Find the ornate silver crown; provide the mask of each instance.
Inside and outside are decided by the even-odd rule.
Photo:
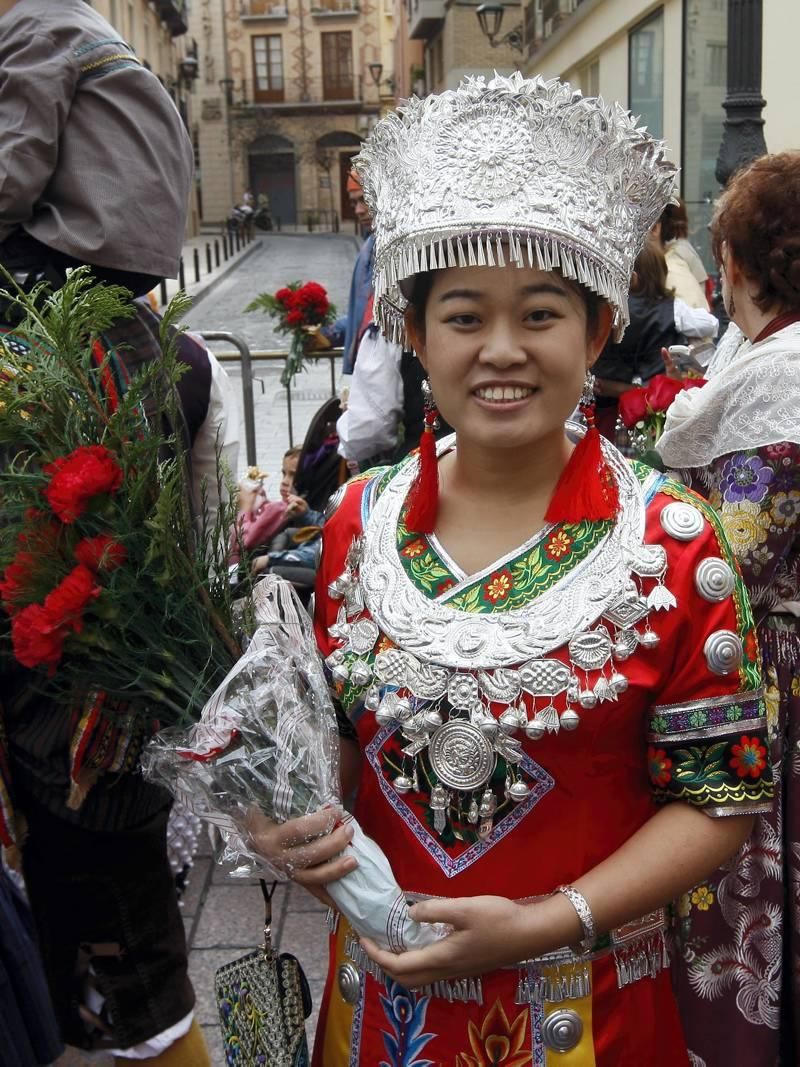
[[[376,247],[374,283],[378,322],[391,338],[403,340],[404,281],[428,269],[513,263],[543,270],[556,269],[606,298],[615,310],[615,335],[619,338],[628,322],[628,289],[635,258],[673,192],[676,167],[664,158],[664,144],[636,125],[637,120],[618,104],[608,105],[600,98],[586,98],[560,80],[524,79],[518,71],[509,77],[465,77],[458,89],[422,99],[414,97],[378,123],[355,161],[374,220]]]

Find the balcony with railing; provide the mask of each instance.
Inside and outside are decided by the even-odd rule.
[[[242,0],[240,15],[241,20],[245,22],[258,21],[268,21],[275,22],[286,21],[288,17],[287,0],[280,2],[276,0]]]
[[[411,39],[428,39],[437,32],[445,18],[446,11],[445,0],[406,0],[408,23],[408,34]]]
[[[349,74],[345,71],[333,71],[304,79],[296,78],[281,83],[279,89],[275,83],[271,91],[266,87],[259,88],[246,80],[233,87],[230,102],[235,117],[242,121],[252,114],[254,108],[264,108],[277,113],[288,115],[311,113],[363,114],[378,113],[379,107],[377,92],[370,82],[365,92],[365,80],[362,76]]]
[[[546,40],[575,12],[583,0],[540,0],[542,29],[540,40]]]
[[[164,21],[173,37],[180,36],[188,31],[188,9],[187,0],[155,0],[156,10],[160,18]]]
[[[358,15],[360,9],[358,0],[311,0],[311,13],[314,18],[324,19],[334,17],[353,16]]]

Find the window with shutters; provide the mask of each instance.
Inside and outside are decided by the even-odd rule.
[[[280,35],[267,35],[252,37],[254,99],[256,103],[269,102],[282,102],[284,98],[284,86],[282,48],[282,39]]]
[[[351,100],[355,98],[354,89],[352,51],[352,34],[348,31],[321,33],[322,55],[323,100]]]

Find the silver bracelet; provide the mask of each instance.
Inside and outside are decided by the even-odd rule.
[[[590,907],[584,896],[571,885],[561,885],[555,890],[566,896],[574,908],[579,918],[582,927],[583,937],[579,943],[579,947],[583,953],[587,954],[592,951],[596,938],[593,915]]]

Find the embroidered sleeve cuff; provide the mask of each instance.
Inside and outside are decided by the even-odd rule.
[[[716,816],[770,811],[774,792],[767,737],[767,727],[762,691],[758,690],[677,704],[657,706],[651,710],[648,735],[648,768],[654,792],[658,800],[682,800]]]

